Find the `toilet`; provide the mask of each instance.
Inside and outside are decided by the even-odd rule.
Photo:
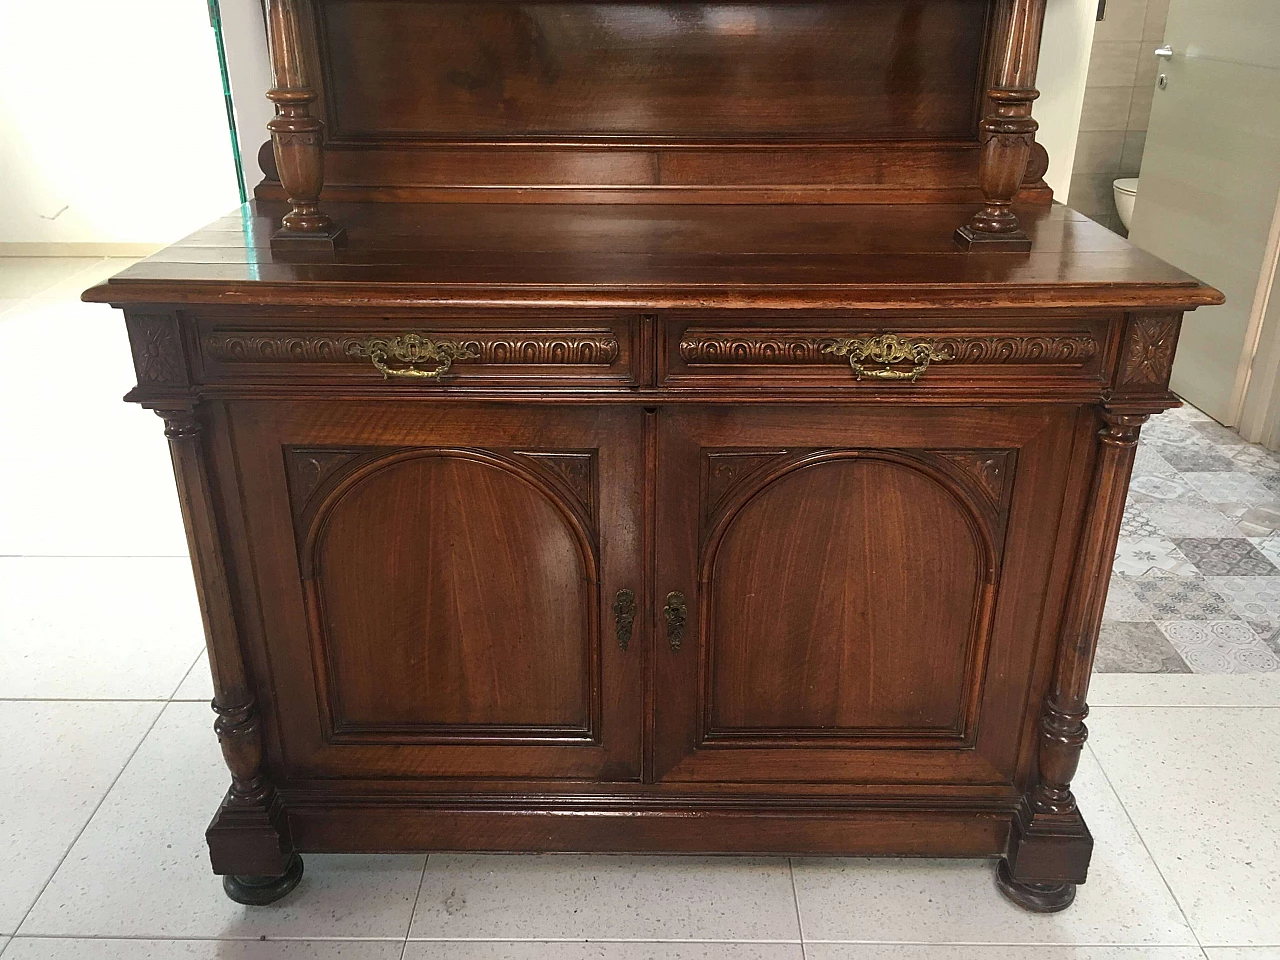
[[[1130,230],[1131,221],[1135,203],[1139,180],[1135,178],[1122,178],[1114,181],[1113,188],[1116,207],[1122,222],[1126,231]]]

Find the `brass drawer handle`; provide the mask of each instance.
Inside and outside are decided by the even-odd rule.
[[[632,638],[634,621],[636,616],[636,606],[633,590],[623,588],[616,593],[613,609],[615,620],[616,638],[619,646],[623,651],[627,649]]]
[[[682,593],[674,591],[667,594],[664,614],[666,619],[668,640],[672,650],[676,651],[680,649],[685,633],[687,613],[686,600]]]
[[[822,347],[822,352],[847,358],[857,381],[865,378],[915,382],[925,371],[931,362],[942,362],[955,359],[948,351],[938,349],[931,340],[911,340],[892,334],[884,334],[866,338],[840,338]],[[891,364],[913,363],[911,370],[894,369]],[[862,365],[864,360],[884,366],[869,368]]]
[[[395,377],[438,380],[448,371],[455,360],[480,358],[478,351],[454,341],[436,341],[413,333],[388,339],[371,338],[361,343],[353,343],[347,350],[354,356],[369,358],[377,370],[386,378]],[[388,359],[409,365],[405,367],[393,367],[388,365]],[[429,369],[420,369],[417,364],[434,363],[439,365]]]

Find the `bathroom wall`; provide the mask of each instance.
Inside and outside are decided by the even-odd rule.
[[[1137,176],[1140,168],[1154,92],[1158,61],[1152,51],[1162,43],[1170,0],[1107,0],[1105,19],[1096,23],[1068,200],[1069,205],[1117,232],[1123,232],[1114,203],[1112,184],[1116,178]]]

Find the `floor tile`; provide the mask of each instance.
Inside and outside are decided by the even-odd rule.
[[[207,703],[213,699],[213,693],[212,678],[208,661],[207,653],[202,653],[190,670],[173,696],[174,701],[195,701]]]
[[[1280,501],[1273,500],[1263,504],[1227,503],[1217,505],[1219,510],[1234,521],[1241,535],[1251,538],[1265,538],[1280,530]]]
[[[1194,938],[1093,757],[1085,751],[1074,787],[1096,841],[1088,882],[1080,887],[1073,907],[1058,914],[1033,915],[1008,902],[995,890],[992,864],[971,861],[832,859],[796,859],[795,879],[805,939],[810,940],[1039,944],[1194,944]]]
[[[1140,443],[1135,455],[1133,470],[1133,476],[1152,475],[1168,476],[1177,474],[1177,470],[1157,452],[1150,443]]]
[[[1242,534],[1236,523],[1219,509],[1196,494],[1174,500],[1153,502],[1142,504],[1142,512],[1166,538],[1174,539],[1188,537],[1237,537]]]
[[[1104,621],[1120,621],[1135,622],[1148,621],[1152,619],[1150,610],[1138,600],[1122,576],[1113,575],[1110,581],[1104,612]]]
[[[1254,444],[1249,444],[1229,452],[1237,468],[1259,475],[1280,475],[1280,452],[1273,452]]]
[[[0,935],[13,933],[130,756],[160,712],[161,703],[121,703],[0,701],[0,729],[6,732],[5,746],[0,751],[0,838]]]
[[[1248,539],[1242,538],[1180,538],[1175,541],[1178,549],[1203,576],[1280,576],[1280,571]]]
[[[430,856],[409,935],[414,938],[737,940],[800,941],[788,861],[784,858],[697,858],[693,857],[436,855]]]
[[[153,414],[121,400],[136,381],[120,315],[105,305],[44,300],[0,325],[0,408],[39,411],[37,416],[0,418],[0,447],[14,468],[0,472],[0,501],[21,507],[0,511],[0,555],[186,556],[187,551],[162,422]],[[79,356],[93,359],[77,366],[72,388],[65,376],[51,377],[40,364],[29,363],[29,343],[38,342],[52,330],[76,346]]]
[[[944,945],[899,944],[889,945],[812,943],[805,946],[807,960],[1205,960],[1200,948],[1191,946],[1173,947],[1092,946]]]
[[[1109,622],[1102,623],[1094,670],[1103,673],[1187,673],[1191,670],[1155,622]]]
[[[224,897],[218,878],[210,873],[203,835],[206,824],[226,789],[228,778],[212,729],[207,705],[173,702],[164,712],[37,902],[20,931],[23,935],[133,937],[164,939],[270,937],[351,938],[404,938],[425,860],[423,856],[308,856],[303,880],[296,892],[268,908],[243,907]]]
[[[1280,577],[1208,577],[1207,582],[1214,592],[1226,599],[1233,612],[1243,619],[1254,620],[1280,621]]]
[[[1280,944],[1280,808],[1275,801],[1280,784],[1280,709],[1234,708],[1112,708],[1094,709],[1090,722],[1092,748],[1203,945]]]
[[[205,644],[190,563],[184,558],[22,557],[0,559],[0,698],[167,699],[174,693]]]
[[[1266,947],[1210,947],[1205,949],[1207,960],[1280,960],[1280,946],[1270,946]]]
[[[1239,433],[1210,419],[1192,422],[1190,426],[1206,441],[1216,446],[1235,447],[1249,446]],[[1235,451],[1224,451],[1229,455],[1233,455]]]
[[[101,262],[103,258],[88,258],[0,257],[0,298],[26,298],[38,296],[56,284],[72,277]]]
[[[1128,539],[1157,538],[1163,538],[1162,532],[1144,511],[1143,505],[1130,499],[1126,504],[1126,508],[1120,531],[1121,536]]]
[[[1224,454],[1207,447],[1198,437],[1188,437],[1184,445],[1162,442],[1153,443],[1154,449],[1161,457],[1178,471],[1212,472],[1217,471],[1229,472],[1235,469],[1232,459]]]
[[[1140,475],[1135,473],[1131,479],[1129,496],[1137,502],[1144,502],[1168,500],[1174,500],[1193,494],[1193,488],[1183,479],[1181,474],[1163,475]]]
[[[269,941],[102,939],[20,938],[15,939],[3,960],[400,960],[403,947],[400,942],[299,940],[275,940]]]
[[[1224,597],[1211,586],[1211,580],[1207,578],[1177,576],[1162,572],[1158,572],[1138,577],[1126,577],[1125,582],[1136,598],[1150,610],[1154,620],[1185,620],[1236,619],[1240,618]]]
[[[1236,470],[1232,472],[1185,472],[1180,475],[1180,479],[1186,482],[1202,497],[1210,503],[1265,503],[1274,499],[1274,495],[1251,474]]]
[[[1262,537],[1250,537],[1251,541],[1263,555],[1280,569],[1280,533],[1275,533]]]
[[[1183,621],[1159,622],[1159,629],[1193,673],[1214,674],[1268,673],[1280,671],[1280,659],[1247,623],[1239,620],[1229,621]]]
[[[800,944],[659,942],[600,943],[527,941],[523,942],[446,942],[410,941],[405,949],[404,960],[804,960],[804,951]]]
[[[1113,565],[1113,573],[1129,576],[1139,576],[1160,571],[1182,576],[1195,576],[1200,572],[1174,541],[1159,537],[1128,538],[1123,536],[1118,543]]]
[[[1088,700],[1091,707],[1122,706],[1246,706],[1280,707],[1280,674],[1225,675],[1167,674],[1095,674],[1091,679]]]

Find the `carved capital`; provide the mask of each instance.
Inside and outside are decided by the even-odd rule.
[[[201,426],[192,408],[178,408],[176,409],[157,409],[153,411],[164,421],[166,438],[173,440],[189,439],[198,436],[201,430]]]
[[[1133,414],[1117,412],[1110,408],[1104,407],[1100,414],[1106,425],[1099,433],[1099,443],[1115,447],[1135,447],[1138,441],[1141,427],[1150,417],[1145,414]]]

